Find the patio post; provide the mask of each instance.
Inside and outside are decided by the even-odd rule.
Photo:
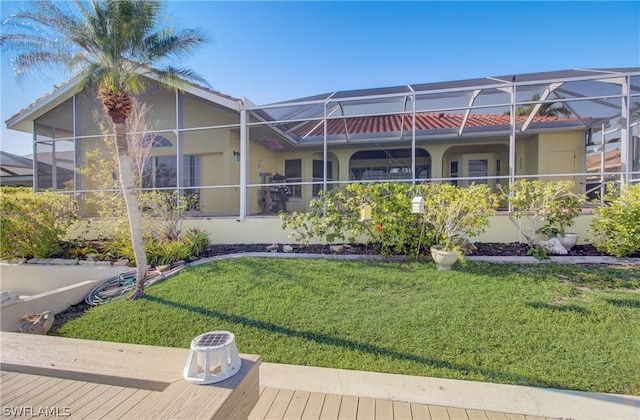
[[[239,220],[242,221],[246,218],[247,210],[247,161],[248,157],[247,126],[247,112],[245,103],[241,103],[240,106],[240,183],[239,206]]]
[[[629,87],[630,81],[630,75],[626,75],[622,80],[621,88],[622,92],[621,105],[621,134],[621,151],[620,149],[621,156],[620,160],[621,168],[620,183],[621,181],[621,188],[624,188],[630,184],[631,178],[630,171],[632,167],[631,162],[631,149],[630,110],[630,91]]]

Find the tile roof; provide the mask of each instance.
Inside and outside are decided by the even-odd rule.
[[[373,134],[388,133],[412,130],[412,118],[408,113],[404,119],[402,114],[390,115],[369,116],[331,119],[327,121],[327,135],[345,135],[345,125],[348,134]],[[416,131],[420,131],[444,129],[459,129],[464,119],[464,114],[428,113],[416,113]],[[497,114],[470,114],[465,124],[465,128],[509,126],[510,122],[510,116]],[[311,121],[296,128],[294,134],[303,137],[309,137],[324,136],[324,125],[315,121]],[[545,123],[561,121],[570,122],[579,122],[575,117],[552,117],[538,116],[533,119],[533,123]],[[517,116],[516,121],[518,125],[526,122],[527,116]]]
[[[605,171],[614,172],[620,168],[621,162],[621,153],[620,149],[616,149],[605,152],[604,162],[605,164]],[[588,172],[600,172],[601,166],[601,153],[596,153],[586,157],[586,166]]]

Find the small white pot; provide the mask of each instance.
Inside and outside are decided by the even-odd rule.
[[[458,260],[458,256],[455,252],[442,250],[443,246],[441,245],[435,245],[430,248],[432,258],[436,264],[436,268],[439,270],[450,270],[452,265]]]
[[[579,237],[579,234],[575,233],[566,233],[563,235],[558,235],[557,237],[558,239],[565,249],[569,250],[576,244]]]

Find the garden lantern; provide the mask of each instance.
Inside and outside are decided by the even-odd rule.
[[[370,221],[372,219],[371,214],[372,213],[370,204],[364,204],[359,207],[360,212],[360,216],[359,221],[362,222]]]
[[[424,213],[424,201],[423,197],[419,196],[417,196],[412,199],[412,213],[417,213],[421,214]]]

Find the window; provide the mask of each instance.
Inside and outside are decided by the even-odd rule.
[[[146,164],[143,172],[142,187],[147,188],[155,189],[176,187],[177,177],[177,168],[175,156],[163,156],[161,157],[151,157]]]
[[[177,166],[175,156],[164,156],[162,157],[151,157],[148,161],[143,172],[142,184],[142,188],[157,189],[175,188],[177,185]],[[183,177],[183,187],[199,187],[201,184],[201,157],[198,155],[184,155],[182,169]],[[199,210],[200,192],[200,188],[186,188],[182,194],[188,201],[188,210],[194,211]]]
[[[459,176],[458,167],[458,161],[451,161],[450,164],[450,177],[452,178],[456,178]],[[450,181],[453,185],[457,186],[458,185],[458,181],[454,179]]]
[[[302,180],[302,168],[301,159],[295,159],[291,160],[285,160],[285,178],[287,183],[300,183]],[[301,199],[301,185],[290,185],[291,193],[290,198],[294,198]]]
[[[364,181],[375,180],[411,180],[411,167],[397,167],[355,167],[350,169],[350,180]],[[420,166],[416,166],[417,179],[424,179],[429,178],[429,165],[424,165]]]
[[[324,168],[324,161],[320,160],[313,160],[313,182],[322,182],[324,178],[323,176]],[[327,182],[333,181],[332,170],[332,162],[327,160]],[[318,198],[319,193],[322,189],[324,185],[318,184],[313,184],[313,196]],[[327,183],[327,189],[329,190],[333,189],[333,184]]]
[[[199,187],[201,184],[201,163],[200,155],[189,155],[184,156],[183,171],[183,187]],[[183,196],[187,203],[186,206],[188,211],[200,211],[200,188],[187,188],[183,190]]]
[[[487,184],[489,181],[484,177],[488,177],[488,159],[471,159],[468,163],[468,176],[474,178],[485,178],[483,179],[476,179],[470,181],[477,184]]]

